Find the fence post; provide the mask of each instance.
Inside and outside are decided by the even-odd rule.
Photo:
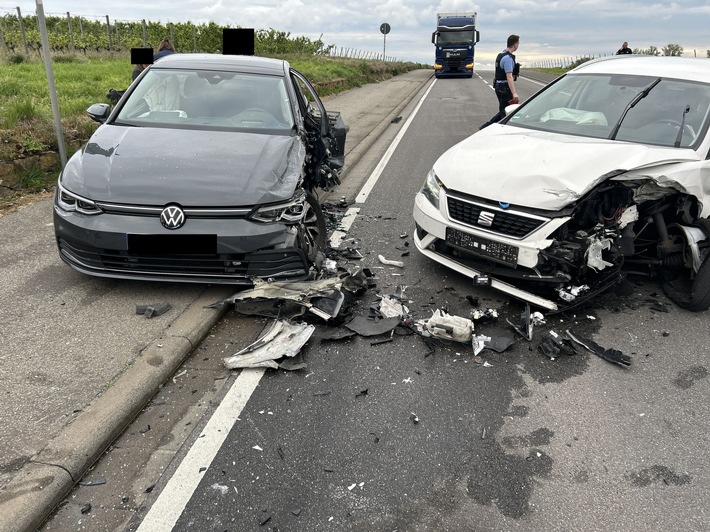
[[[20,7],[16,7],[19,24],[22,40],[24,47],[26,56],[29,56],[29,48],[27,43],[26,36],[23,23]]]
[[[3,50],[7,55],[10,52],[4,37],[4,36],[1,26],[0,28],[0,43],[2,43],[3,49]]]
[[[111,32],[111,28],[108,15],[106,15],[107,30],[108,40],[109,51],[112,52],[113,50],[112,39]]]
[[[51,105],[53,112],[55,131],[62,168],[64,168],[67,162],[67,158],[66,149],[58,102],[50,52],[46,24],[42,2],[37,0],[37,14],[39,30],[41,41],[42,54],[44,61],[48,84]]]
[[[169,23],[169,28],[170,40],[173,45],[174,47],[175,45],[174,35],[173,28],[173,23]]]
[[[71,23],[71,17],[70,12],[67,12],[67,19],[69,36],[70,46],[70,52],[74,54],[75,50],[73,35]]]
[[[143,43],[143,47],[147,47],[147,27],[145,19],[143,19],[142,22],[142,27]]]

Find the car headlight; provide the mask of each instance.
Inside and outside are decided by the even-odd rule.
[[[305,208],[306,198],[305,193],[301,190],[292,198],[287,202],[260,207],[256,211],[249,215],[250,220],[266,223],[284,222],[285,223],[297,223],[304,219],[306,212],[306,206]]]
[[[439,209],[439,202],[440,192],[443,185],[438,179],[433,169],[430,170],[422,187],[421,192],[433,206]]]
[[[101,214],[102,210],[92,201],[82,197],[69,191],[59,182],[57,192],[57,203],[58,207],[67,212],[77,212],[88,215],[92,215]]]

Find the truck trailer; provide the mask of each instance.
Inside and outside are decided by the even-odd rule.
[[[462,13],[438,13],[436,31],[432,33],[432,42],[435,46],[435,56],[434,71],[436,77],[472,77],[474,65],[474,48],[480,37],[479,32],[476,28],[477,12],[466,12]]]

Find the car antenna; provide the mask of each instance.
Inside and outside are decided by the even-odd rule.
[[[686,105],[682,115],[682,118],[679,130],[677,136],[675,140],[674,147],[676,148],[680,147],[681,140],[682,138],[683,130],[685,126],[686,115],[690,112],[690,105]]]

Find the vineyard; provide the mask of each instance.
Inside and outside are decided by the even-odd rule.
[[[179,52],[197,52],[218,53],[222,52],[222,37],[223,27],[213,23],[196,25],[189,23],[164,24],[156,22],[142,22],[111,21],[107,15],[105,21],[91,20],[67,13],[67,17],[47,16],[45,20],[47,29],[49,46],[53,52],[115,52],[126,51],[136,47],[156,47],[163,37],[169,37]],[[6,14],[0,18],[0,52],[29,55],[40,51],[41,39],[36,15],[22,16],[18,9],[18,15]],[[301,36],[293,38],[288,32],[260,29],[255,31],[255,54],[260,55],[297,54],[301,55],[330,55],[335,45],[325,45],[320,39],[314,40]]]

